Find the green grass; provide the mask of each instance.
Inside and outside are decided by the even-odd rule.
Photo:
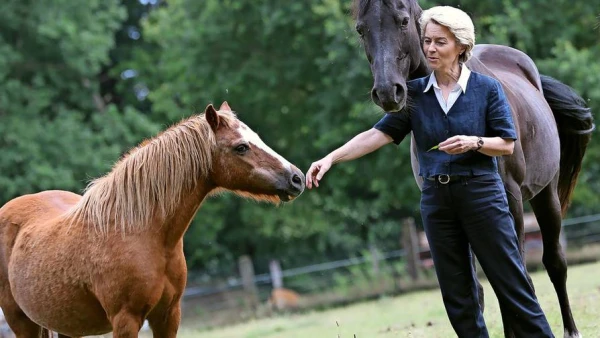
[[[417,292],[392,298],[384,298],[374,301],[360,303],[342,308],[266,318],[228,327],[204,331],[195,330],[189,326],[182,326],[177,337],[188,338],[194,337],[207,338],[292,338],[296,337],[309,338],[331,337],[336,338],[405,337],[453,337],[454,333],[445,314],[439,290]],[[573,315],[581,332],[584,337],[600,337],[600,263],[595,263],[569,267],[568,289],[573,310]],[[563,336],[562,322],[556,295],[547,275],[543,270],[532,275],[538,298],[547,316],[554,333],[558,337]],[[484,315],[491,337],[503,337],[502,323],[497,301],[489,284],[484,281],[486,307]]]

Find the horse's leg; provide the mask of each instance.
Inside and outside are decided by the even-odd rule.
[[[476,286],[479,298],[479,304],[482,312],[484,312],[485,305],[484,296],[484,291],[483,287],[481,283],[477,277],[477,267],[475,254],[472,251],[472,263],[473,269],[475,276]]]
[[[546,187],[530,201],[542,234],[543,242],[543,263],[557,294],[560,306],[564,329],[564,338],[570,338],[581,337],[573,318],[570,305],[566,286],[567,274],[567,263],[560,243],[561,221],[561,208],[556,188],[556,179],[550,185]]]
[[[523,265],[526,266],[524,252],[524,232],[523,209],[523,204],[522,197],[519,185],[509,177],[507,177],[504,182],[509,208],[514,220],[515,232],[517,236],[519,250],[522,258]],[[505,337],[510,338],[515,337],[510,319],[510,311],[506,309],[504,305],[501,303],[499,304],[501,312]],[[526,275],[533,289],[533,284],[530,276],[526,270]]]
[[[3,299],[2,307],[6,321],[14,333],[16,338],[38,338],[42,336],[42,327],[37,324],[30,319],[26,315],[15,303],[13,307],[6,304],[5,299]]]
[[[10,288],[8,278],[4,273],[0,272],[0,305],[2,308],[6,322],[14,333],[16,338],[39,338],[43,334],[42,327],[35,323],[26,315],[15,301]]]
[[[123,309],[117,314],[111,318],[111,322],[113,329],[113,338],[137,338],[143,323],[143,318],[139,315],[137,315]]]
[[[170,306],[157,306],[148,316],[148,321],[154,337],[168,338],[172,338],[176,337],[181,318],[180,302],[178,301],[170,304]]]

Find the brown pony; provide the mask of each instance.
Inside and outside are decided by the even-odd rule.
[[[594,128],[592,115],[584,100],[566,85],[547,76],[540,75],[534,61],[524,53],[506,46],[492,45],[476,45],[467,66],[472,70],[496,78],[502,85],[511,107],[518,136],[513,155],[498,158],[499,170],[506,188],[510,210],[514,217],[521,254],[524,250],[523,202],[529,201],[541,229],[544,247],[543,262],[558,296],[563,321],[565,337],[581,337],[572,316],[566,287],[567,265],[559,240],[562,216],[566,213],[571,195],[576,184],[583,157]],[[428,75],[430,71],[421,48],[421,34],[418,22],[422,11],[416,0],[354,0],[354,13],[357,31],[361,37],[367,58],[370,64],[374,82],[371,94],[373,101],[387,112],[400,112],[404,110],[407,100],[407,86],[406,81]],[[419,164],[416,155],[416,149],[412,138],[411,143],[411,156],[413,171],[417,183],[420,187],[423,181],[418,175]],[[513,336],[506,310],[501,307],[506,336]],[[480,299],[483,303],[483,290],[479,284]]]
[[[305,182],[302,172],[264,144],[258,136],[235,116],[225,101],[218,112],[210,104],[203,114],[189,118],[136,147],[120,160],[108,174],[92,182],[83,196],[64,191],[46,191],[13,199],[0,209],[0,304],[10,326],[18,338],[46,336],[52,331],[59,333],[59,337],[76,337],[103,334],[112,331],[114,337],[136,337],[143,323],[147,319],[155,337],[175,337],[180,323],[180,301],[186,282],[187,272],[182,238],[203,200],[219,190],[229,190],[245,197],[275,203],[292,200],[303,192]]]

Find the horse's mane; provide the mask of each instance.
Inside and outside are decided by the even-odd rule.
[[[124,232],[145,228],[154,217],[168,217],[180,202],[182,192],[191,190],[200,178],[206,177],[211,168],[213,150],[216,145],[215,135],[203,114],[191,117],[164,131],[154,138],[146,140],[122,157],[108,174],[92,181],[87,187],[81,200],[64,215],[70,223],[82,222],[92,227],[98,232],[105,234],[113,227]],[[236,119],[235,114],[227,111],[219,111],[220,122],[230,128]]]

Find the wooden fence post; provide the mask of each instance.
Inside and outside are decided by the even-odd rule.
[[[370,253],[373,266],[373,272],[374,276],[375,276],[379,275],[380,271],[380,260],[381,258],[379,252],[375,246],[372,244],[369,248]]]
[[[419,278],[419,269],[420,263],[418,238],[415,223],[413,218],[409,217],[404,220],[403,229],[403,236],[402,238],[405,255],[407,272],[414,282]]]
[[[278,289],[283,287],[283,279],[282,272],[280,264],[278,260],[271,260],[269,265],[270,273],[272,284],[273,289]]]
[[[247,254],[243,256],[239,257],[238,262],[239,271],[241,276],[242,282],[243,287],[246,292],[246,300],[248,305],[253,308],[258,304],[258,294],[256,286],[254,282],[255,275],[253,265],[251,259]]]

